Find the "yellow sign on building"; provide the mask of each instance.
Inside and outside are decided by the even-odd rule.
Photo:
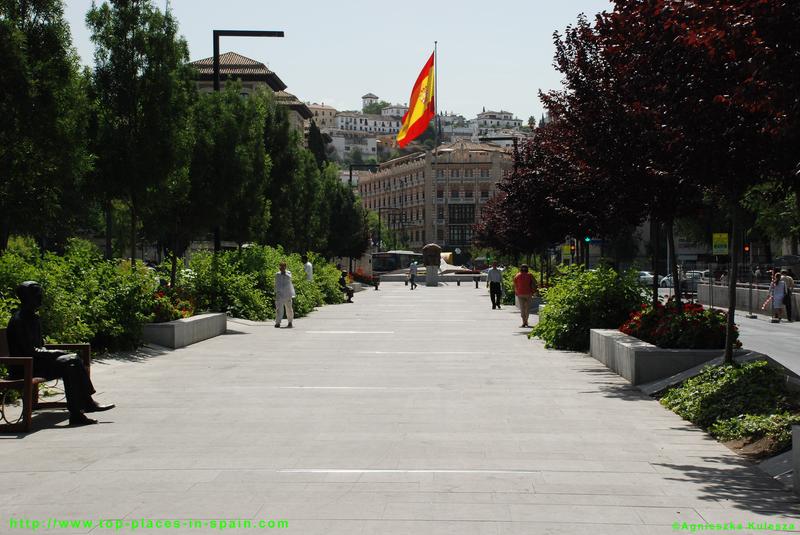
[[[729,254],[729,248],[728,233],[712,233],[712,254],[717,255],[725,255]]]
[[[562,244],[561,250],[562,254],[562,257],[569,257],[571,254],[571,248],[569,244]]]

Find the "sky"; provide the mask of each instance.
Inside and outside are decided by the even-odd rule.
[[[283,30],[285,38],[221,38],[220,52],[233,51],[268,65],[301,101],[328,104],[341,111],[361,109],[361,96],[370,92],[391,103],[407,104],[413,83],[438,40],[438,111],[453,112],[472,118],[483,109],[509,111],[524,121],[530,116],[540,117],[543,111],[538,91],[559,88],[561,76],[553,67],[553,32],[574,23],[581,12],[590,17],[610,7],[610,0],[459,0],[406,0],[396,3],[360,0],[301,0],[277,2],[270,0],[168,0],[188,44],[192,61],[212,56],[212,30]],[[65,0],[65,15],[70,23],[74,45],[84,64],[93,65],[94,48],[84,20],[92,0]],[[154,0],[155,5],[163,10],[167,0]]]

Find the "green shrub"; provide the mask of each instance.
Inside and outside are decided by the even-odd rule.
[[[618,328],[628,317],[632,311],[640,307],[644,298],[643,290],[638,283],[638,275],[634,270],[620,274],[609,268],[602,267],[596,270],[588,271],[579,266],[571,266],[564,269],[553,281],[551,286],[541,291],[543,298],[548,304],[539,314],[539,321],[530,334],[544,340],[546,347],[567,350],[586,351],[589,347],[589,330],[593,328]]]
[[[305,316],[316,307],[325,304],[341,303],[343,299],[338,283],[339,273],[334,266],[314,255],[309,255],[314,267],[314,280],[306,281],[302,262],[299,254],[286,254],[279,248],[253,245],[240,250],[217,253],[201,252],[192,256],[191,271],[181,274],[180,284],[195,295],[198,309],[227,312],[234,316],[259,321],[274,318],[274,281],[281,260],[287,261],[287,270],[292,273],[296,293],[294,312],[296,317]]]
[[[694,303],[682,303],[680,310],[675,302],[671,297],[666,304],[657,303],[655,307],[648,303],[642,306],[641,310],[634,311],[628,320],[618,329],[622,332],[663,348],[696,349],[721,349],[725,348],[727,316],[725,312],[712,309],[705,309],[702,305]],[[741,347],[738,337],[738,329],[734,326],[734,342],[737,347]]]
[[[767,415],[759,415],[747,414],[718,421],[710,426],[709,431],[717,439],[723,441],[742,439],[748,441],[752,441],[767,437],[774,440],[773,451],[777,452],[785,450],[791,447],[792,434],[791,425],[800,425],[800,414],[792,414],[786,411],[782,411]]]
[[[64,256],[47,253],[42,260],[38,251],[32,252],[30,243],[22,241],[27,248],[19,252],[12,248],[0,258],[0,319],[6,325],[12,311],[18,304],[15,295],[16,286],[26,280],[37,280],[44,290],[44,300],[40,315],[47,342],[90,342],[94,350],[134,348],[141,341],[142,325],[152,319],[154,280],[148,269],[138,265],[132,271],[128,263],[118,264],[103,260],[98,249],[88,241],[72,240],[68,243]]]
[[[519,271],[518,267],[508,266],[502,272],[502,303],[506,305],[514,305],[515,302],[514,277]]]
[[[770,367],[766,361],[758,361],[739,365],[707,366],[701,374],[687,380],[680,386],[669,390],[661,399],[661,403],[682,417],[705,429],[720,421],[748,414],[757,415],[768,415],[780,410],[792,410],[791,396],[785,385],[785,380],[781,373]]]

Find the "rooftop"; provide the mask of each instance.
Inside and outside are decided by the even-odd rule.
[[[313,117],[313,114],[307,106],[294,95],[285,91],[278,91],[274,94],[278,103],[286,106],[300,114],[303,119],[309,119]]]
[[[234,52],[227,52],[219,55],[220,71],[220,80],[239,79],[246,82],[257,81],[265,82],[274,91],[280,91],[286,89],[286,84],[273,72],[262,63]],[[190,63],[198,72],[198,79],[204,81],[213,81],[213,56],[194,61]]]
[[[372,99],[376,99],[380,98],[376,95],[372,93],[367,93],[367,94],[362,96],[362,99],[370,98]]]

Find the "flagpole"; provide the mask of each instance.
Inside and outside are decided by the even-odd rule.
[[[438,61],[438,41],[434,41],[434,120],[436,121],[435,128],[435,145],[438,149],[441,134],[440,129],[440,124],[438,114],[438,68],[439,70]]]
[[[431,197],[433,200],[433,207],[432,214],[434,234],[429,243],[438,243],[438,214],[437,199],[435,196],[438,180],[437,175],[438,171],[436,165],[437,161],[439,140],[438,123],[438,41],[434,41],[434,120],[436,120],[435,129],[435,143],[433,155],[432,175],[432,179],[433,188],[431,192]]]

